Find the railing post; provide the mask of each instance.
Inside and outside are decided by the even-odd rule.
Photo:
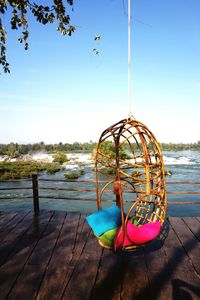
[[[36,174],[32,174],[32,181],[33,197],[33,201],[34,211],[35,215],[38,215],[39,213],[39,200],[38,185],[38,175]]]

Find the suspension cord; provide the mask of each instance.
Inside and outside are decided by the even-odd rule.
[[[128,0],[128,113],[129,117],[132,117],[132,98],[131,81],[131,0]]]

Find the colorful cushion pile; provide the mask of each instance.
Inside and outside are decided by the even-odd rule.
[[[92,229],[95,235],[96,235],[103,245],[116,248],[116,250],[134,244],[139,245],[144,244],[152,240],[160,233],[161,227],[161,223],[157,221],[158,222],[150,222],[143,225],[136,226],[134,220],[128,221],[127,223],[126,232],[125,236],[122,228],[121,215],[121,209],[117,206],[114,205],[108,208],[99,210],[92,214],[86,217],[87,222]]]

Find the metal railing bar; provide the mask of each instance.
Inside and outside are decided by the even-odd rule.
[[[11,188],[13,187],[9,188],[0,188],[0,190],[32,190],[32,187],[17,187]]]

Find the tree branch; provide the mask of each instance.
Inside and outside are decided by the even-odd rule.
[[[44,25],[54,23],[56,19],[58,23],[57,30],[63,35],[67,35],[71,36],[75,29],[75,27],[69,22],[71,21],[70,17],[66,12],[66,4],[64,6],[64,0],[52,0],[53,4],[49,6],[40,5],[33,2],[33,3],[28,0],[15,0],[17,1],[7,0],[9,1],[2,0],[0,4],[0,14],[8,14],[9,8],[13,9],[11,12],[10,25],[12,30],[16,30],[21,29],[21,36],[19,36],[18,41],[24,44],[24,49],[27,50],[29,46],[28,37],[29,39],[29,24],[27,18],[28,11],[32,13],[36,20],[38,22]],[[9,63],[7,61],[6,52],[6,48],[7,34],[3,26],[2,20],[0,17],[0,65],[2,66],[4,73],[10,73]],[[67,5],[73,6],[73,0],[66,0]]]

